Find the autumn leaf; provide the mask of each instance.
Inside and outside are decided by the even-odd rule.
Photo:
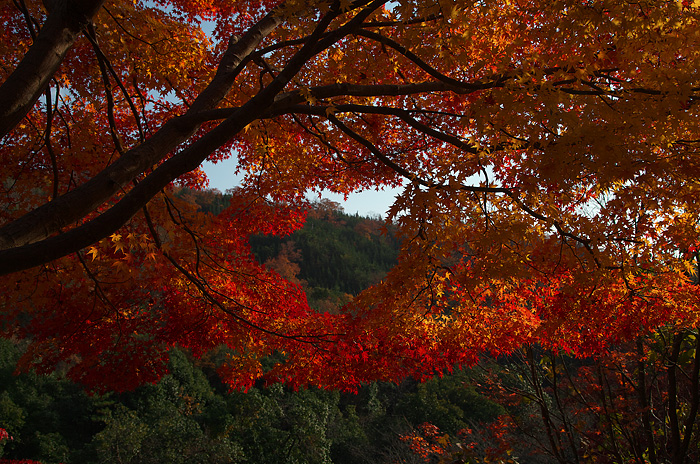
[[[420,378],[476,361],[482,353],[510,353],[528,343],[583,356],[604,352],[614,343],[664,325],[691,327],[698,323],[697,255],[689,251],[700,233],[698,135],[700,44],[698,9],[689,2],[492,2],[280,2],[275,0],[114,2],[68,0],[64,8],[46,11],[38,2],[2,6],[0,128],[3,175],[0,181],[0,318],[5,336],[25,338],[30,345],[24,365],[46,371],[68,365],[71,377],[96,388],[124,390],[160,377],[169,347],[182,346],[198,356],[224,344],[234,352],[220,370],[233,387],[248,388],[260,379],[351,390],[366,381]],[[398,264],[381,282],[358,295],[336,315],[310,309],[290,253],[262,266],[250,252],[249,237],[261,234],[284,236],[303,226],[308,195],[326,191],[344,195],[388,187],[402,187],[385,220],[402,245]],[[217,216],[206,213],[189,191],[203,192],[208,183],[200,164],[234,157],[243,180],[230,193],[230,204]],[[283,362],[264,372],[262,360],[274,353],[287,353]]]

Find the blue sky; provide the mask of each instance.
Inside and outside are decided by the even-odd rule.
[[[362,216],[380,216],[385,217],[386,212],[393,203],[395,197],[400,191],[400,189],[389,189],[382,191],[368,191],[351,195],[346,202],[342,196],[330,193],[323,194],[323,197],[340,203],[346,213],[351,214],[357,213]],[[227,189],[234,187],[240,182],[240,176],[235,176],[236,162],[235,158],[228,158],[230,159],[214,164],[206,161],[202,166],[208,177],[210,182],[210,188],[216,188],[223,192]]]

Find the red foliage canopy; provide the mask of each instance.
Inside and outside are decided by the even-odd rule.
[[[0,158],[3,170],[0,187],[0,328],[6,336],[30,339],[23,366],[47,369],[64,364],[72,377],[94,387],[122,390],[160,377],[169,346],[187,347],[197,356],[225,344],[221,372],[232,386],[244,388],[260,378],[349,389],[363,381],[427,375],[473,360],[483,351],[506,352],[527,342],[586,355],[650,326],[697,323],[696,242],[698,235],[698,102],[700,58],[698,9],[686,2],[400,0],[388,4],[378,1],[222,1],[18,0],[0,5],[4,33],[0,39]],[[399,264],[382,283],[362,293],[339,314],[319,314],[308,308],[302,290],[252,259],[247,240],[252,233],[286,234],[303,224],[305,193],[326,189],[345,194],[362,189],[401,185],[405,187],[389,213],[403,242]],[[220,217],[207,216],[172,194],[171,185],[205,187],[201,162],[234,156],[246,179]],[[269,372],[262,372],[260,360],[277,352],[281,362]]]

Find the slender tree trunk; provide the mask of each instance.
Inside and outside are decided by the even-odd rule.
[[[695,347],[693,365],[691,376],[691,396],[688,414],[684,423],[684,436],[680,451],[683,456],[687,456],[693,435],[695,423],[697,416],[700,404],[700,333],[695,332]]]
[[[671,436],[670,443],[670,453],[671,459],[674,464],[680,464],[684,461],[681,452],[681,434],[678,416],[678,401],[677,364],[684,335],[682,332],[674,336],[672,348],[667,368],[668,390],[668,412],[670,432]]]
[[[656,464],[657,462],[654,437],[652,432],[650,407],[646,391],[646,366],[644,360],[644,351],[643,342],[641,337],[637,337],[636,343],[637,353],[637,389],[638,397],[642,411],[643,430],[647,446],[647,450],[650,464]]]

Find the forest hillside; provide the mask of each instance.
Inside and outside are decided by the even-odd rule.
[[[422,383],[409,379],[398,384],[378,383],[366,385],[356,392],[342,393],[312,389],[293,391],[281,385],[257,385],[246,392],[229,392],[216,374],[217,361],[224,352],[215,352],[196,360],[185,351],[171,350],[168,375],[159,382],[122,394],[93,395],[65,379],[60,370],[48,376],[31,373],[12,375],[26,345],[21,340],[0,340],[0,425],[13,439],[0,440],[0,460],[31,460],[46,463],[306,463],[331,464],[412,462],[415,456],[409,443],[402,439],[428,421],[453,434],[478,422],[489,423],[503,408],[479,394],[471,385],[469,371],[458,371],[454,375]],[[311,306],[321,311],[334,311],[363,289],[380,280],[395,262],[399,246],[380,219],[345,214],[335,202],[322,201],[312,204],[304,227],[288,237],[253,236],[250,248],[262,263],[305,289]],[[203,211],[216,215],[226,206],[227,196],[218,192],[181,190],[178,194],[195,198]]]

